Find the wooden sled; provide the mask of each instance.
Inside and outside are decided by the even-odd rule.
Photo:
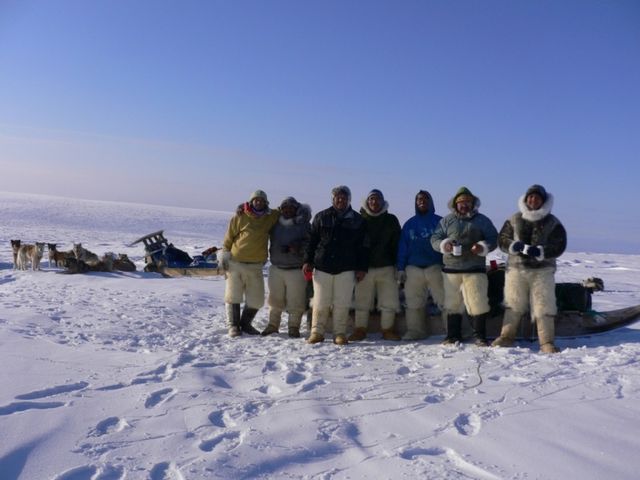
[[[185,252],[174,247],[165,237],[162,230],[148,234],[142,237],[129,244],[130,247],[140,243],[144,244],[145,252],[145,272],[156,272],[166,277],[197,276],[195,277],[222,275],[225,272],[219,266],[217,262],[206,262],[196,263],[193,258]]]
[[[555,323],[556,337],[578,337],[608,331],[628,325],[640,320],[640,305],[602,312],[591,311],[587,312],[571,311],[562,311],[557,314]],[[525,315],[521,320],[518,335],[519,339],[535,340],[537,336],[536,327],[531,321],[529,315]],[[429,335],[445,335],[445,327],[443,317],[439,315],[427,315],[427,324]],[[502,314],[501,312],[487,319],[487,337],[491,339],[499,336],[502,325]],[[368,331],[372,333],[380,332],[380,319],[379,312],[371,312]],[[401,335],[406,332],[406,323],[403,312],[396,315],[396,331]],[[463,337],[470,337],[472,332],[469,321],[463,321]]]

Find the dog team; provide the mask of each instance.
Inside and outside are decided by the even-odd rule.
[[[83,247],[81,243],[74,244],[71,251],[59,251],[56,243],[47,243],[49,266],[61,267],[67,269],[67,273],[84,273],[88,271],[136,271],[135,265],[126,254],[119,254],[107,253],[101,258],[96,254]],[[40,270],[40,264],[44,256],[45,248],[45,242],[36,242],[32,244],[24,244],[19,240],[11,240],[14,269],[21,270],[28,270],[30,266],[33,271]]]

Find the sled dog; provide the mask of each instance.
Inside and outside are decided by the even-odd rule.
[[[47,243],[48,251],[49,266],[55,265],[57,267],[64,267],[67,258],[71,257],[75,257],[74,252],[69,252],[59,251],[57,248],[57,244],[53,243]]]
[[[21,240],[11,240],[11,244],[13,255],[13,268],[17,270],[17,257],[19,249],[21,245]]]
[[[94,253],[84,248],[81,243],[77,243],[79,244],[74,244],[73,248],[73,252],[76,259],[82,261],[88,265],[96,265],[100,260],[98,256]]]
[[[113,260],[113,269],[120,271],[125,271],[129,272],[136,271],[136,267],[134,263],[129,259],[127,254],[122,254],[118,254],[118,257]]]
[[[17,259],[17,268],[21,270],[26,270],[30,261],[31,267],[34,271],[40,269],[40,262],[44,253],[44,242],[36,242],[35,245],[29,244],[22,244],[18,250]]]

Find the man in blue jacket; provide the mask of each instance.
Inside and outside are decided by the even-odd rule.
[[[432,197],[428,191],[420,190],[415,197],[415,216],[411,217],[403,226],[398,251],[397,261],[398,283],[404,284],[406,307],[405,315],[407,326],[407,330],[402,340],[415,340],[425,338],[428,334],[426,326],[426,308],[429,292],[438,307],[443,309],[444,297],[443,280],[441,271],[442,263],[442,254],[432,248],[430,239],[442,217],[436,214]]]

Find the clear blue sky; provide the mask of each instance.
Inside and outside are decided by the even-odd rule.
[[[230,211],[257,188],[267,191],[273,206],[290,194],[310,204],[315,212],[330,205],[330,188],[341,183],[351,186],[355,208],[371,188],[381,189],[402,223],[413,213],[413,197],[420,188],[432,192],[438,213],[446,214],[446,202],[459,186],[466,185],[483,200],[481,209],[499,227],[516,208],[517,199],[531,183],[543,183],[556,197],[554,212],[569,229],[569,250],[640,253],[639,165],[640,139],[640,2],[635,0],[461,1],[450,0],[328,1],[280,0],[176,1],[154,0],[0,0],[0,190],[194,207]]]

